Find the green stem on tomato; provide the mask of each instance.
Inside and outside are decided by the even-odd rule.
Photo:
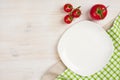
[[[75,9],[78,9],[82,6],[79,6]]]
[[[102,12],[105,10],[102,10],[99,8],[98,7],[96,13],[100,15],[100,18],[103,18]]]

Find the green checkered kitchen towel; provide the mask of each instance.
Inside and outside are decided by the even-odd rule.
[[[86,76],[84,77],[77,74],[73,72],[69,69],[66,69],[62,74],[58,76],[56,80],[120,80],[120,15],[119,15],[114,22],[113,27],[106,32],[109,34],[112,39],[114,47],[114,52],[110,60],[109,59],[109,63],[100,71],[90,76]]]

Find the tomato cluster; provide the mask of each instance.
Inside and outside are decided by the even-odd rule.
[[[73,10],[73,6],[70,4],[65,4],[64,7],[64,11],[68,13],[64,18],[64,22],[68,24],[70,24],[73,20],[73,18],[78,18],[81,14],[81,10],[79,8],[81,7],[78,7],[74,9]]]

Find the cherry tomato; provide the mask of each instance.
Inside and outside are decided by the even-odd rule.
[[[71,15],[66,15],[64,18],[64,22],[68,24],[70,24],[72,22],[73,18]]]
[[[81,12],[79,8],[77,8],[72,11],[72,15],[74,18],[78,18],[81,14]]]
[[[74,7],[70,4],[65,4],[64,7],[64,11],[67,12],[71,12],[73,8]]]
[[[98,20],[104,19],[106,17],[108,10],[107,12],[107,7],[102,4],[96,4],[91,8],[90,13],[90,15],[93,19]]]

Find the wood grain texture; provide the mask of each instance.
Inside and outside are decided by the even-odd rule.
[[[110,12],[114,12],[110,18],[108,17],[109,20],[105,19],[104,21],[98,22],[104,25],[105,21],[110,21],[111,18],[114,17],[114,13],[116,17],[118,10],[119,12],[120,7],[118,6],[120,2],[119,0],[113,1],[115,0],[93,0],[93,3],[89,0],[85,1],[85,0],[38,0],[0,0],[0,80],[40,80],[40,78],[45,71],[53,64],[57,62],[59,58],[57,52],[57,43],[59,39],[63,32],[67,29],[73,24],[79,21],[89,19],[89,17],[86,11],[90,9],[89,8],[92,4],[100,2],[106,4],[111,4],[109,5],[115,4],[113,8],[110,9]],[[62,9],[64,4],[69,2],[70,3],[71,3],[76,7],[80,5],[82,5],[81,10],[82,8],[83,13],[81,17],[82,18],[75,19],[72,24],[68,25],[64,24],[63,19],[63,18],[66,14]],[[85,5],[88,4],[89,2],[89,5]]]

